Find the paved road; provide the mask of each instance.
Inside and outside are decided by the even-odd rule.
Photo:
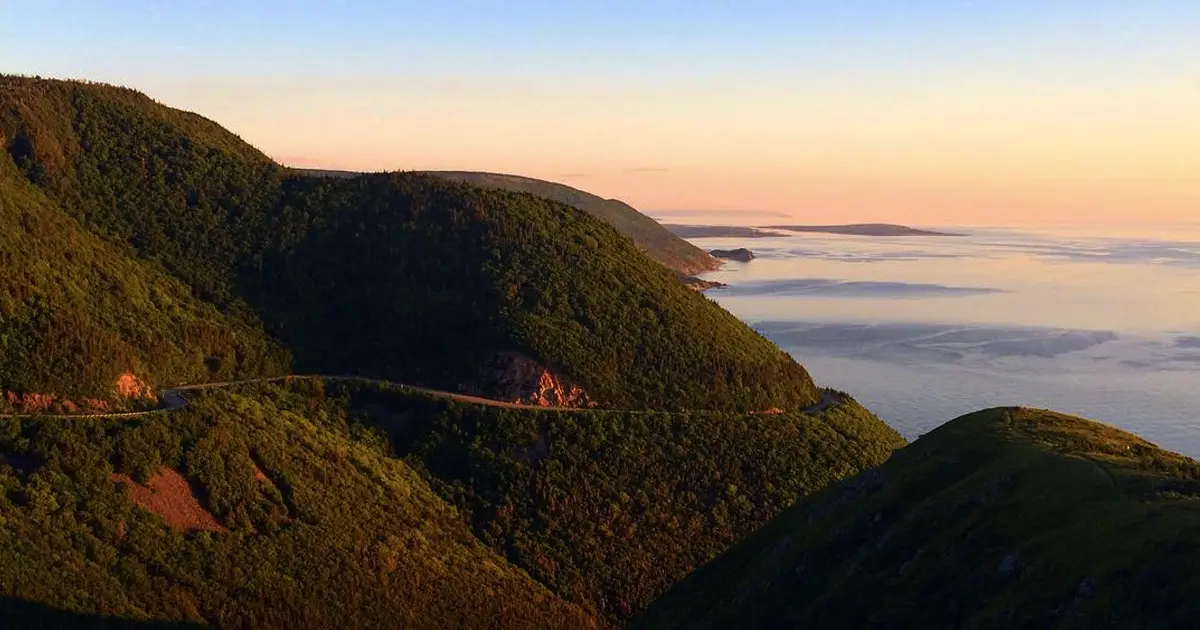
[[[281,376],[178,386],[163,390],[160,395],[160,406],[153,410],[107,413],[77,414],[0,414],[0,417],[31,417],[61,419],[131,418],[178,410],[187,406],[188,402],[183,392],[231,387],[245,384],[266,383],[305,379],[321,379],[327,381],[353,382],[394,387],[401,390],[464,403],[504,408],[557,412],[581,411],[576,407],[550,407],[521,404],[403,384],[385,380],[354,376],[334,375],[288,375]],[[807,414],[815,414],[842,400],[841,394],[822,389],[820,401],[800,411]],[[594,412],[628,414],[632,413],[645,414],[671,413],[652,410],[589,409]],[[704,410],[687,410],[687,414],[718,414],[729,412]]]

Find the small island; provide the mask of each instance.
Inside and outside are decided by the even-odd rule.
[[[715,249],[710,251],[711,255],[717,258],[737,261],[742,262],[748,262],[755,258],[755,256],[752,251],[746,248],[736,248],[738,249],[727,250]]]
[[[943,232],[914,228],[902,225],[877,223],[865,223],[863,224],[829,225],[783,225],[763,226],[767,229],[797,232],[823,233],[866,236],[892,237],[897,236],[964,236],[964,234],[958,233]]]

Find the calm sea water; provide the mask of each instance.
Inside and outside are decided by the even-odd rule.
[[[1102,233],[1071,229],[956,229],[967,237],[864,237],[806,234],[767,238],[693,238],[703,248],[749,247],[759,258],[745,264],[733,262],[704,277],[731,285],[707,294],[806,364],[820,384],[848,391],[910,439],[964,413],[991,406],[1018,405],[1050,408],[1118,425],[1171,450],[1200,458],[1200,230],[1195,226],[1124,226]]]

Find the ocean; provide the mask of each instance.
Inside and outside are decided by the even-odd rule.
[[[721,270],[701,276],[730,285],[706,294],[806,364],[818,384],[848,391],[910,440],[961,414],[991,406],[1016,405],[1054,409],[1119,426],[1173,451],[1200,458],[1200,230],[1195,226],[1111,226],[1104,229],[1054,228],[946,228],[965,236],[869,237],[800,233],[764,238],[689,238],[704,249],[747,247],[758,257],[748,263],[728,262]]]

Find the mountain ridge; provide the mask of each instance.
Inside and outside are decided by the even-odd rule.
[[[206,118],[162,106],[132,90],[97,84],[5,77],[0,82],[0,130],[7,140],[5,186],[36,189],[67,215],[129,257],[164,270],[191,287],[193,295],[262,334],[262,344],[283,346],[291,355],[293,372],[356,373],[446,389],[477,389],[487,394],[500,391],[508,357],[525,357],[556,378],[578,386],[599,404],[612,407],[801,408],[818,400],[809,374],[786,354],[712,302],[683,287],[671,273],[648,259],[608,224],[577,208],[528,194],[481,188],[418,174],[377,174],[343,178],[296,176]],[[23,390],[50,393],[59,385],[48,377],[20,384]],[[354,331],[338,338],[330,330]]]
[[[632,238],[637,245],[653,258],[683,277],[719,268],[720,262],[707,255],[703,250],[673,235],[666,227],[619,199],[607,199],[565,184],[516,175],[498,173],[463,171],[426,171],[432,175],[483,187],[496,187],[539,195],[577,207],[612,224],[621,232]]]
[[[570,205],[608,222],[623,234],[633,239],[636,244],[652,258],[683,277],[718,268],[721,264],[701,249],[674,235],[664,226],[619,199],[607,199],[562,183],[513,174],[477,171],[413,171],[485,188],[495,188],[532,194]],[[294,171],[322,176],[346,178],[364,174],[351,171],[303,168]]]

